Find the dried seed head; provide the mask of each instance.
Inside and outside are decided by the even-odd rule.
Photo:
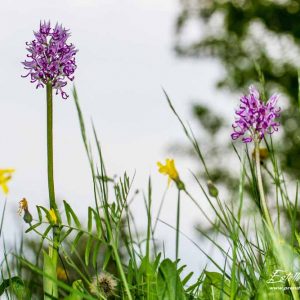
[[[90,289],[91,293],[97,296],[101,295],[107,297],[114,295],[117,286],[117,282],[111,274],[105,272],[101,272],[100,274],[93,278],[93,280],[90,285]]]

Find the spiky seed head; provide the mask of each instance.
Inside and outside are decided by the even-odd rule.
[[[91,293],[97,296],[103,296],[108,297],[114,295],[116,290],[117,284],[117,282],[114,277],[110,274],[105,272],[101,272],[101,273],[94,277],[92,282],[90,284],[90,289]]]

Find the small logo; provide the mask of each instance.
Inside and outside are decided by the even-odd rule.
[[[300,290],[300,286],[295,286],[296,282],[300,281],[300,272],[289,272],[279,269],[278,269],[273,272],[271,277],[266,281],[270,286],[270,289],[283,290],[291,290],[293,289]],[[286,286],[285,283],[290,283],[293,282],[293,286]]]

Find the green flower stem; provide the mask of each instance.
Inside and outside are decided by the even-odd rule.
[[[270,229],[274,231],[274,227],[270,216],[266,201],[265,196],[262,180],[261,171],[260,157],[259,148],[259,140],[257,139],[255,139],[255,158],[256,166],[257,180],[260,198],[261,206],[263,211],[264,217]]]
[[[48,188],[49,192],[50,208],[53,208],[56,212],[57,208],[55,198],[54,180],[53,163],[53,107],[52,84],[48,83],[46,88],[47,90],[47,151],[48,173]]]
[[[53,165],[54,167],[53,158],[53,97],[52,84],[48,83],[46,87],[47,99],[47,157],[48,181],[48,189],[49,193],[50,209],[54,210],[59,221],[60,220],[60,216],[58,212],[56,203],[55,199],[54,178]],[[56,280],[56,270],[58,257],[59,235],[58,230],[53,227],[53,245],[49,245],[49,256],[52,262],[52,270],[50,273],[52,277]],[[57,297],[58,293],[57,284],[52,280],[44,278],[44,290],[46,286],[47,291],[43,291],[48,293],[50,292],[53,297]],[[50,296],[45,295],[45,299],[51,299]],[[48,273],[46,268],[45,272]]]
[[[180,194],[181,190],[179,188],[178,191],[178,195],[177,206],[177,210],[176,227],[176,260],[178,260],[179,256],[179,240],[180,224]]]
[[[133,300],[129,287],[125,274],[123,268],[122,263],[120,259],[118,251],[115,246],[114,244],[112,247],[112,248],[114,255],[114,256],[118,271],[119,271],[121,278],[122,281],[127,295],[128,300]]]

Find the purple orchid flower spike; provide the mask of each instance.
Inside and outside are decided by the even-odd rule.
[[[63,99],[67,99],[68,95],[63,89],[67,84],[67,78],[71,81],[75,78],[73,75],[77,67],[75,61],[75,56],[78,50],[75,49],[74,45],[66,43],[71,33],[61,25],[56,24],[55,28],[51,28],[51,23],[45,21],[40,23],[40,31],[34,32],[35,40],[26,43],[28,52],[27,57],[30,59],[23,62],[24,67],[28,72],[24,77],[30,76],[30,78],[32,83],[37,83],[36,88],[43,87],[50,82],[56,91],[56,94],[60,93]]]
[[[279,129],[280,123],[275,120],[280,117],[280,108],[276,107],[279,96],[278,94],[272,95],[269,100],[265,103],[260,99],[260,95],[257,89],[252,85],[249,88],[249,94],[241,97],[240,101],[240,105],[236,112],[236,119],[232,126],[234,131],[231,135],[231,139],[235,140],[241,137],[244,143],[249,143],[256,139],[260,140],[264,138],[265,134],[271,134]]]

